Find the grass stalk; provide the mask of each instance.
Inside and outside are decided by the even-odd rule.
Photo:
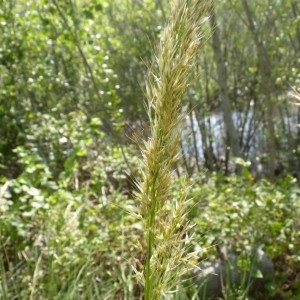
[[[171,185],[173,173],[172,167],[179,157],[178,146],[180,135],[180,123],[182,119],[181,106],[182,98],[187,86],[190,72],[203,37],[204,17],[210,6],[210,0],[174,0],[171,14],[171,21],[162,34],[161,42],[158,47],[155,62],[150,69],[146,89],[148,104],[148,114],[150,122],[150,137],[142,149],[143,157],[143,177],[139,186],[140,190],[140,216],[143,221],[146,245],[146,259],[143,272],[143,281],[146,300],[160,299],[167,296],[179,283],[183,274],[188,270],[187,266],[194,254],[188,254],[187,249],[188,240],[186,236],[189,226],[186,216],[189,203],[186,198],[187,190],[183,189],[179,199],[172,199],[171,190]]]

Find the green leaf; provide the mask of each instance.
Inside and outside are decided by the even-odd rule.
[[[76,154],[76,156],[81,157],[88,155],[87,154],[87,149],[83,148],[82,148],[78,150]]]
[[[257,67],[250,67],[249,66],[248,71],[253,74],[256,73],[257,73],[258,70]]]
[[[78,166],[78,163],[75,157],[69,157],[64,163],[64,167],[67,172],[71,172],[76,170]]]
[[[94,19],[94,17],[93,13],[89,10],[84,10],[83,13],[86,19]]]
[[[256,270],[255,271],[253,275],[253,277],[258,278],[263,278],[263,276],[262,272],[258,269]]]
[[[102,11],[103,10],[103,6],[99,3],[95,5],[94,8],[96,11]]]

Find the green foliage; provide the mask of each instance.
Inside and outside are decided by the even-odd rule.
[[[204,184],[195,184],[192,190],[192,195],[195,200],[195,206],[191,213],[196,223],[195,230],[199,239],[197,246],[201,245],[203,258],[217,256],[215,245],[229,245],[239,253],[243,253],[240,263],[243,269],[249,270],[251,266],[251,257],[245,253],[245,248],[264,246],[264,250],[272,259],[277,271],[273,289],[270,295],[278,293],[288,298],[291,292],[296,294],[300,293],[299,288],[296,283],[289,287],[286,294],[280,288],[284,283],[289,281],[289,273],[296,274],[300,268],[299,225],[299,209],[300,205],[299,188],[295,180],[289,176],[274,184],[264,180],[254,183],[250,177],[227,177],[213,176]],[[257,276],[262,276],[258,272]],[[268,296],[264,295],[264,300]]]
[[[124,193],[128,193],[125,172],[129,171],[121,153],[132,156],[130,148],[123,149],[123,152],[109,145],[100,129],[101,121],[95,117],[90,120],[83,114],[70,114],[60,119],[40,114],[36,123],[31,126],[31,132],[27,132],[27,143],[14,149],[23,172],[17,178],[5,182],[1,189],[0,207],[1,251],[6,255],[1,262],[5,267],[1,272],[6,279],[5,296],[12,299],[15,294],[24,299],[61,299],[65,297],[85,297],[103,299],[104,295],[114,298],[119,292],[130,299],[133,292],[133,282],[131,288],[126,281],[132,272],[131,267],[135,260],[127,250],[133,247],[138,231],[132,231],[135,227],[132,217],[127,213],[135,205]],[[112,273],[115,281],[113,291],[110,281]],[[129,159],[132,169],[136,163],[136,159]],[[117,187],[115,182],[121,183]]]
[[[207,231],[205,235],[205,243],[217,243],[225,241],[234,242],[237,247],[244,245],[258,245],[263,244],[272,249],[272,255],[278,255],[281,251],[288,250],[281,247],[288,247],[287,240],[293,244],[297,243],[297,232],[293,225],[297,217],[297,211],[300,204],[298,197],[299,191],[295,182],[292,178],[288,177],[275,186],[267,181],[263,181],[256,183],[252,183],[246,179],[242,179],[235,177],[231,177],[217,180],[212,177],[205,186],[199,188],[200,195],[195,194],[194,197],[205,199],[206,205],[200,212],[199,221],[199,227],[203,233]],[[294,253],[296,258],[299,253]],[[198,190],[195,188],[194,193]],[[243,244],[238,245],[239,242]]]

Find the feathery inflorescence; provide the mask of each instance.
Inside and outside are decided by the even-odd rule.
[[[165,297],[179,284],[183,274],[188,271],[194,256],[193,253],[188,253],[187,248],[188,239],[186,238],[189,225],[186,215],[189,204],[186,198],[187,189],[183,190],[179,199],[173,199],[171,193],[172,167],[178,158],[178,145],[180,137],[179,125],[182,119],[181,108],[182,98],[188,83],[190,71],[203,37],[203,28],[206,20],[205,15],[211,5],[209,0],[175,0],[171,13],[171,21],[162,34],[161,41],[158,47],[154,65],[150,68],[146,90],[151,133],[142,150],[143,158],[143,176],[139,186],[140,192],[138,196],[140,200],[139,213],[144,225],[146,250],[146,260],[141,276],[145,290],[145,299],[157,299]]]

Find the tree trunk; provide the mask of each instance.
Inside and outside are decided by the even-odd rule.
[[[274,125],[274,120],[273,122],[274,114],[274,108],[272,98],[272,85],[271,66],[268,54],[261,40],[253,17],[248,4],[247,0],[242,0],[242,2],[246,15],[248,23],[248,27],[253,37],[257,52],[260,76],[261,76],[261,83],[262,91],[265,96],[267,109],[266,114],[266,118],[269,142],[269,162],[268,160],[269,172],[270,178],[273,179],[274,175],[276,160],[276,141]]]
[[[295,1],[291,2],[291,6],[293,18],[297,19],[299,14],[298,5],[297,7],[297,3],[298,2]],[[296,28],[297,50],[298,52],[299,55],[300,53],[300,29],[298,25]]]
[[[221,104],[221,108],[223,112],[223,118],[225,126],[227,150],[229,146],[231,152],[234,157],[240,156],[240,148],[238,134],[234,125],[232,117],[232,104],[228,94],[227,79],[227,73],[224,56],[221,47],[220,32],[219,28],[217,24],[215,12],[212,6],[211,12],[210,25],[212,29],[212,43],[215,61],[217,69],[217,80],[220,91],[219,90],[219,95]]]

